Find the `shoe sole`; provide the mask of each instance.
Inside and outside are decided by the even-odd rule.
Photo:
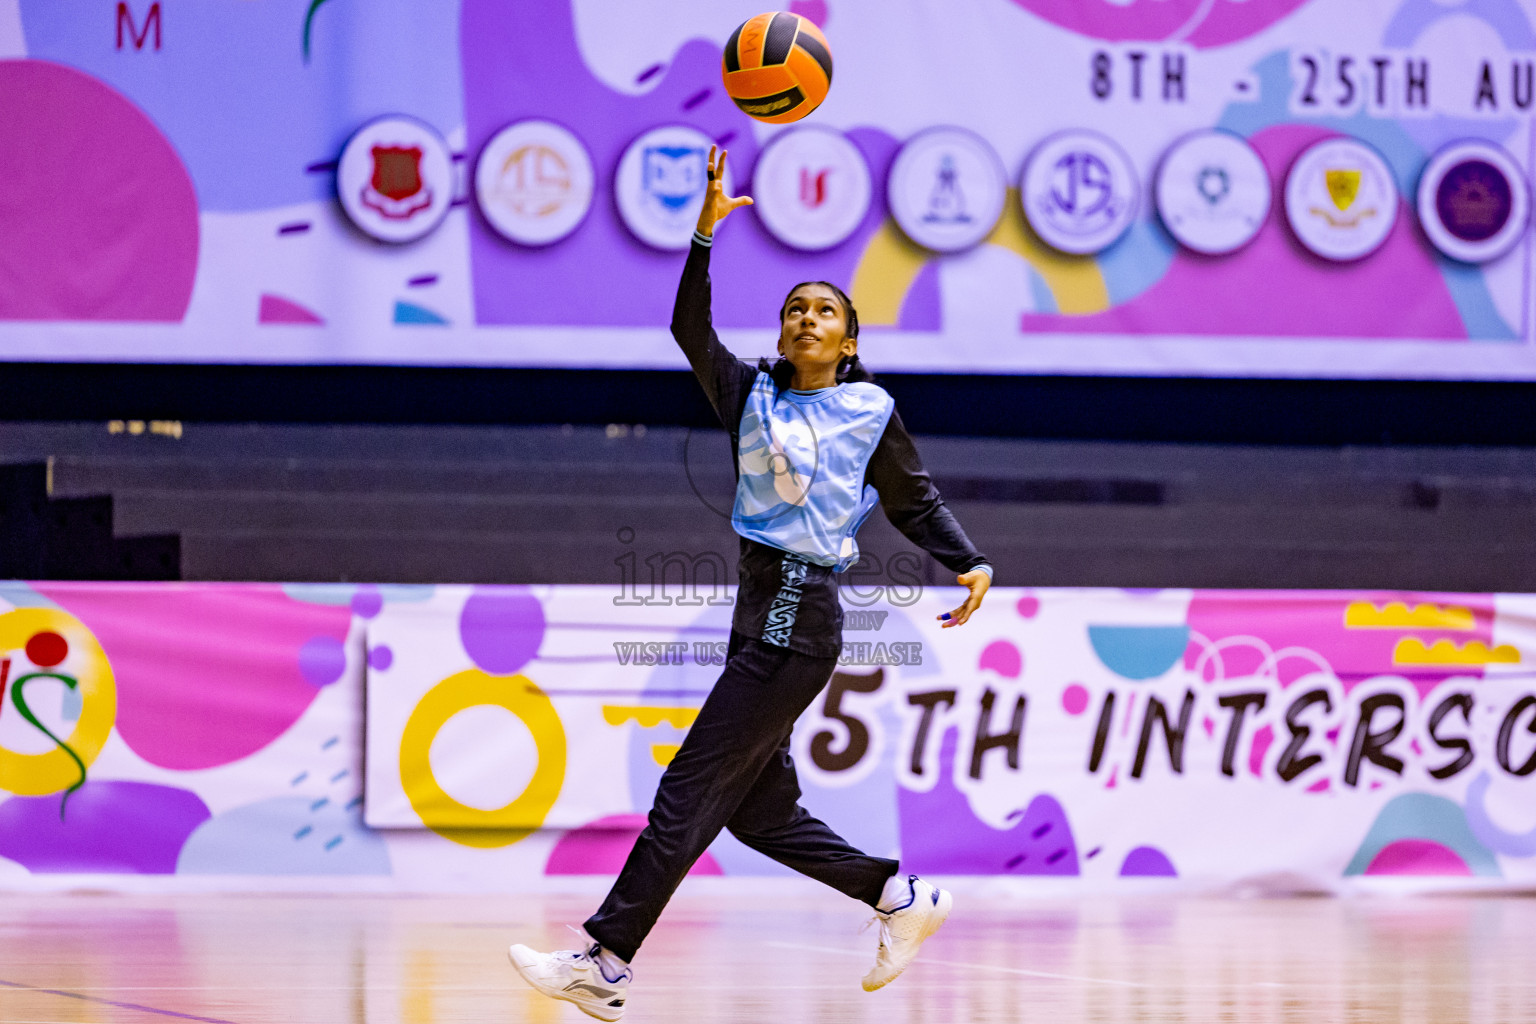
[[[622,1018],[622,1009],[616,1014],[608,1016],[591,1008],[569,994],[559,990],[552,990],[542,985],[528,974],[509,946],[508,953],[509,959],[520,977],[533,989],[543,995],[570,1003],[587,1015],[610,1024],[614,1024]]]
[[[929,919],[919,941],[924,942],[939,930],[952,910],[953,900],[949,891],[940,889],[935,913]],[[878,990],[897,978],[912,961],[886,978],[872,984],[866,979],[862,984],[865,991],[871,992]]]

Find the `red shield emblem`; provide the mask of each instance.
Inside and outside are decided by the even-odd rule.
[[[376,146],[371,149],[374,162],[374,169],[371,180],[373,190],[385,197],[396,202],[407,198],[422,190],[420,163],[424,151],[419,147]]]
[[[368,186],[363,189],[361,199],[364,205],[390,220],[407,220],[429,207],[432,201],[432,192],[423,180],[421,169],[423,150],[420,146],[380,146],[372,146],[373,170]]]

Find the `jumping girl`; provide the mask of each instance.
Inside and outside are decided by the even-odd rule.
[[[783,303],[777,364],[740,362],[722,345],[711,324],[708,265],[715,227],[750,198],[723,195],[724,153],[710,149],[707,192],[673,309],[672,332],[736,446],[738,478],[731,526],[741,536],[738,590],[726,665],[659,784],[649,819],[605,901],[584,926],[591,943],[584,950],[541,953],[519,944],[510,947],[511,962],[530,985],[603,1021],[619,1021],[633,974],[629,964],[685,874],[724,827],[747,846],[873,907],[881,929],[875,964],[862,981],[865,990],[876,990],[898,976],[951,910],[951,894],[853,847],[803,808],[789,745],[793,724],[832,677],[842,643],[837,574],[859,558],[854,535],[877,501],[902,533],[954,573],[970,593],[961,606],[940,616],[945,628],[964,624],[981,603],[993,574],[939,497],[885,391],[874,384],[857,359],[857,314],[845,293],[824,281],[797,285]]]

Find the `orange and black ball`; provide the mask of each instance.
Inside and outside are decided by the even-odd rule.
[[[832,59],[826,38],[812,22],[798,15],[786,12],[772,12],[753,17],[734,30],[724,48],[722,71],[726,91],[743,112],[766,123],[782,124],[800,120],[821,104],[829,91],[832,75]]]

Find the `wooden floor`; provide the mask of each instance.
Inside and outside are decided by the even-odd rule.
[[[1265,900],[1135,898],[1050,903],[961,890],[954,916],[905,975],[879,994],[862,993],[858,981],[871,961],[875,934],[857,932],[866,914],[837,895],[793,888],[750,899],[737,881],[734,889],[684,887],[638,959],[626,1021],[920,1024],[1027,1021],[1067,1024],[1102,1021],[1489,1024],[1536,1022],[1536,899],[1459,897]],[[559,949],[575,942],[563,925],[580,923],[594,903],[593,896],[397,897],[0,895],[0,1024],[231,1022],[235,1024],[457,1024],[588,1021],[578,1010],[527,991],[505,960],[512,940]]]

